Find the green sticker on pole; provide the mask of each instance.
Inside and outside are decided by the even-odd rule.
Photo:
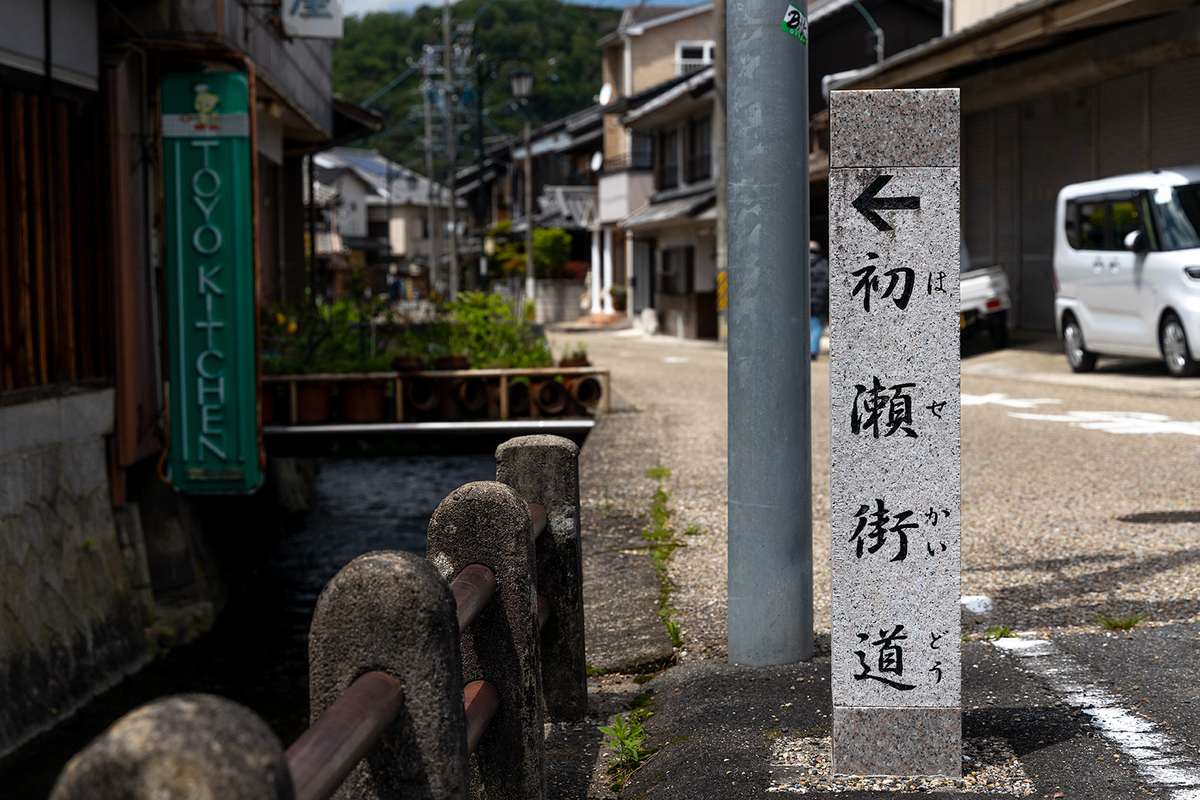
[[[242,72],[173,73],[164,76],[161,83],[167,266],[166,273],[170,390],[170,478],[178,491],[190,493],[244,493],[261,485],[257,430],[256,312],[253,249],[249,97],[247,77]]]
[[[807,17],[802,10],[793,4],[789,4],[782,24],[781,29],[795,38],[807,47],[808,45],[808,21]]]

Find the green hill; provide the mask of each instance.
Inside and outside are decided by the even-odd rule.
[[[473,51],[490,56],[482,84],[486,138],[519,132],[524,120],[511,98],[509,74],[518,62],[534,73],[534,91],[525,108],[535,126],[590,106],[601,85],[601,52],[595,41],[616,27],[620,9],[587,7],[550,0],[463,0],[451,6],[454,21],[474,20]],[[349,101],[363,103],[411,68],[408,59],[416,64],[424,45],[441,43],[442,30],[440,5],[421,7],[414,12],[373,13],[345,20],[345,37],[336,44],[334,55],[334,90]],[[420,139],[424,129],[419,64],[407,78],[368,105],[386,115],[385,132],[361,144],[376,147],[398,162],[424,173],[423,151]],[[472,77],[465,86],[457,120],[459,164],[474,160],[476,152],[476,88]],[[438,172],[443,173],[439,135]]]

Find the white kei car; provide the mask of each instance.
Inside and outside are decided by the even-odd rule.
[[[1054,233],[1055,319],[1070,367],[1078,373],[1093,370],[1098,355],[1130,356],[1163,359],[1171,375],[1188,378],[1200,372],[1200,166],[1124,175],[1066,186],[1058,193]]]

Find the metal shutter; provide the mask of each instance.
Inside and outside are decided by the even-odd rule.
[[[1146,131],[1147,75],[1143,73],[1102,83],[1097,86],[1097,177],[1107,177],[1148,169]]]
[[[996,214],[993,179],[995,152],[993,133],[993,111],[983,111],[963,117],[962,126],[962,216],[964,232],[971,260],[976,267],[995,264],[995,226]]]
[[[1200,163],[1200,74],[1200,59],[1192,59],[1153,69],[1151,73],[1151,167],[1164,168]]]
[[[995,162],[994,185],[995,230],[996,236],[995,259],[1005,267],[1014,301],[1019,306],[1011,315],[1019,320],[1020,286],[1019,257],[1020,247],[1020,213],[1020,105],[1013,104],[994,109]]]
[[[1022,177],[1021,242],[1019,327],[1032,330],[1049,330],[1054,327],[1053,312],[1054,297],[1052,263],[1053,225],[1056,196],[1062,186],[1091,178],[1091,131],[1092,115],[1091,90],[1087,89],[1036,98],[1024,103],[1021,126]]]

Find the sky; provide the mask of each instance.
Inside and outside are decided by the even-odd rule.
[[[346,16],[357,15],[373,11],[394,11],[401,10],[410,12],[421,5],[432,5],[440,8],[444,3],[437,0],[343,0],[343,12]],[[566,0],[574,4],[617,8],[624,7],[631,0]]]

